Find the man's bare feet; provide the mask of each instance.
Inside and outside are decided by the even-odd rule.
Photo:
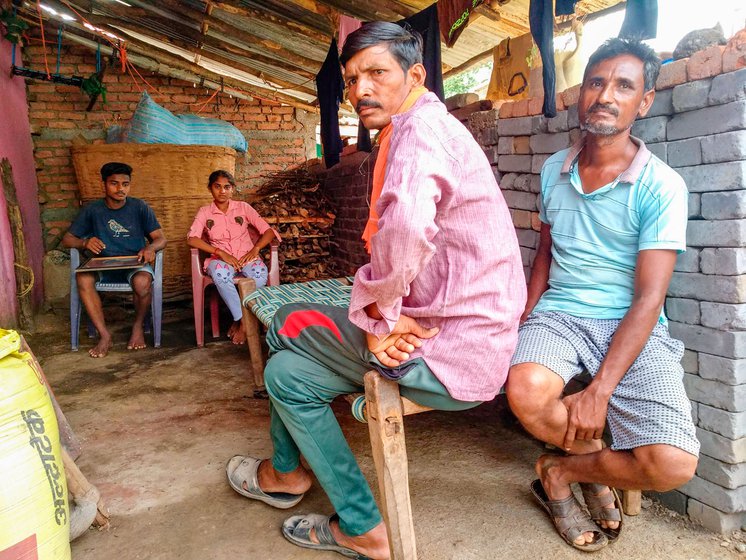
[[[239,327],[239,325],[240,321],[234,321],[229,328],[227,332],[227,337],[232,339],[233,335]]]
[[[535,467],[536,472],[547,495],[550,500],[562,500],[567,498],[572,494],[572,490],[569,481],[565,481],[562,477],[561,464],[562,459],[558,457],[550,455],[544,455],[539,458]],[[585,532],[574,540],[575,544],[580,545],[589,544],[593,542],[595,535],[591,532]]]
[[[310,489],[312,482],[312,478],[309,472],[301,465],[293,471],[286,473],[281,473],[275,470],[271,460],[263,460],[260,464],[257,473],[257,479],[261,490],[267,493],[274,492],[282,492],[292,494],[302,494]],[[248,490],[245,480],[242,486],[244,490]]]
[[[146,348],[147,346],[145,342],[143,326],[141,325],[134,325],[132,331],[131,336],[127,345],[127,350],[138,350]]]
[[[101,358],[105,357],[113,346],[111,337],[108,333],[106,334],[101,334],[98,343],[92,348],[88,351],[90,357],[97,358]]]
[[[239,345],[244,344],[246,340],[246,336],[242,321],[236,321],[233,326],[236,327],[231,336],[231,341],[232,339],[233,344]]]

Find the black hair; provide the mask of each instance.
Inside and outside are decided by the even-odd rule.
[[[108,162],[101,167],[100,171],[103,183],[105,183],[110,176],[117,174],[122,174],[131,177],[132,173],[132,167],[127,164],[119,162]]]
[[[340,57],[340,62],[343,67],[357,53],[367,48],[381,44],[385,44],[391,54],[401,67],[405,73],[415,64],[422,63],[423,40],[420,34],[413,30],[404,28],[394,23],[376,21],[368,23],[349,35],[344,44]]]
[[[232,174],[225,170],[216,170],[211,173],[208,180],[208,189],[218,178],[224,178],[228,180],[231,185],[235,188],[235,180]]]
[[[655,88],[661,64],[658,57],[653,49],[638,39],[611,38],[604,42],[590,57],[583,76],[583,83],[592,67],[603,61],[622,55],[631,55],[637,58],[643,62],[644,89],[648,91]]]

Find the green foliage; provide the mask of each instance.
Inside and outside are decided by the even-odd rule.
[[[483,88],[488,82],[491,74],[492,64],[490,60],[484,63],[446,79],[444,82],[444,87],[445,97],[447,98],[457,94],[474,92],[479,89]]]
[[[0,20],[6,29],[5,39],[14,44],[22,44],[22,35],[29,27],[27,23],[21,19],[11,10],[3,10],[0,14]]]

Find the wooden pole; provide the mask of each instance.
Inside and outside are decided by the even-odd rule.
[[[8,159],[3,158],[0,162],[0,179],[3,185],[12,237],[14,254],[14,262],[17,296],[19,303],[19,325],[22,330],[33,333],[34,327],[33,312],[31,302],[31,290],[34,280],[33,272],[29,265],[29,259],[23,234],[24,230],[22,216],[18,202],[11,165]]]

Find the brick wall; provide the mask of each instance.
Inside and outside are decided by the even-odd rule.
[[[677,491],[658,495],[665,504],[714,531],[726,531],[741,528],[746,510],[746,41],[739,47],[714,47],[662,68],[654,104],[646,118],[636,122],[632,133],[644,140],[651,150],[683,176],[689,189],[688,251],[679,257],[666,304],[671,334],[685,343],[685,382],[702,447],[698,470],[693,480]],[[507,103],[495,109],[470,113],[467,125],[484,150],[498,178],[517,231],[527,277],[538,245],[539,221],[537,203],[541,167],[550,154],[570,146],[579,136],[577,105],[579,87],[557,94],[558,115],[550,120],[541,116],[541,99],[530,99]],[[364,196],[367,178],[360,175],[362,156],[356,153],[328,172],[327,189],[346,205],[338,210],[345,223],[336,233],[340,259],[359,259],[352,242],[361,235],[367,213]]]
[[[70,150],[73,141],[104,142],[107,126],[126,123],[130,119],[140,97],[140,88],[129,74],[121,74],[118,69],[109,69],[104,79],[108,91],[106,104],[100,98],[91,112],[86,112],[88,97],[75,87],[28,80],[29,119],[32,127],[39,188],[39,194],[45,249],[54,249],[79,209],[77,186]],[[256,99],[252,101],[231,99],[226,95],[220,95],[220,107],[213,100],[200,114],[207,117],[220,118],[236,126],[248,138],[248,155],[238,157],[236,178],[240,188],[252,188],[261,182],[263,173],[291,167],[315,155],[315,126],[319,116],[299,109]],[[150,92],[156,101],[174,113],[196,112],[214,93],[179,80],[142,72],[145,77],[163,96]],[[62,49],[60,73],[65,76],[76,75],[88,76],[95,71],[95,52],[80,46],[67,46]],[[23,51],[24,65],[35,69],[44,69],[43,48],[35,41]],[[56,48],[47,47],[47,56],[52,72],[55,68]]]
[[[316,166],[312,171],[324,177],[324,190],[336,208],[336,217],[332,231],[333,245],[332,258],[336,269],[345,274],[352,274],[369,260],[361,238],[369,213],[369,193],[372,186],[372,173],[375,163],[377,149],[371,154],[360,152],[355,152],[348,156],[344,156],[341,163],[328,170],[322,166]]]

